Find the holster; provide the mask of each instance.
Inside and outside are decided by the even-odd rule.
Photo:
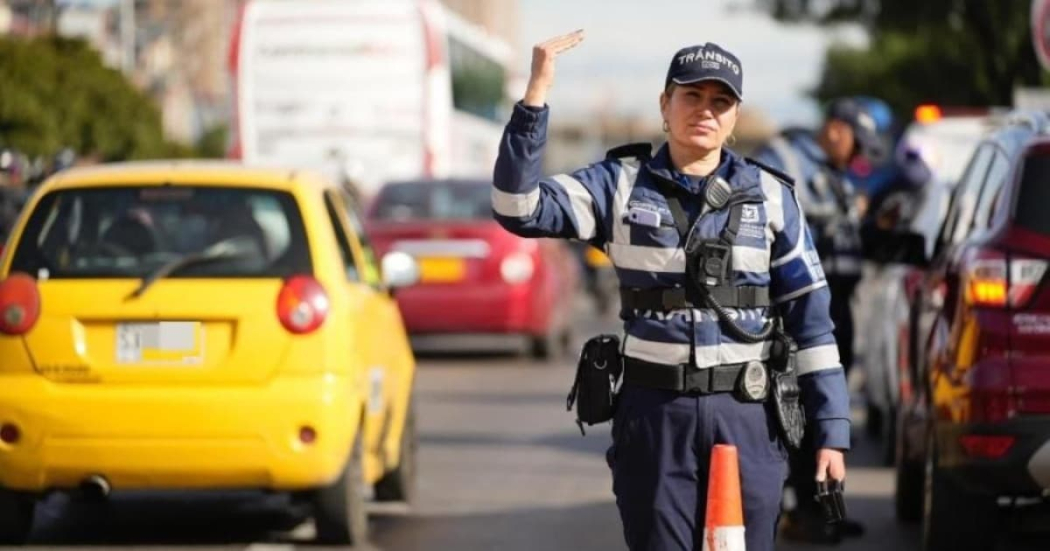
[[[796,450],[800,449],[805,429],[805,415],[800,399],[800,389],[798,385],[796,366],[797,346],[793,340],[780,329],[774,332],[770,355],[770,374],[772,382],[772,399],[780,435],[789,448]]]
[[[567,410],[571,411],[575,403],[576,409],[576,423],[580,427],[581,433],[585,433],[583,424],[592,425],[611,420],[615,411],[615,388],[624,368],[620,349],[620,338],[615,335],[603,334],[592,338],[585,342],[580,355],[574,381],[566,402]]]

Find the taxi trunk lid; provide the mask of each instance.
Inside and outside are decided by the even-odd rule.
[[[230,281],[218,290],[212,281],[173,279],[159,281],[140,297],[130,298],[139,281],[135,280],[106,281],[64,280],[43,281],[39,283],[43,313],[35,328],[24,337],[34,369],[44,377],[63,383],[131,383],[244,384],[264,382],[273,376],[291,344],[291,335],[284,331],[275,313],[275,303],[282,281],[251,279]]]

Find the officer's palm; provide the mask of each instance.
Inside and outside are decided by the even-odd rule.
[[[552,38],[534,46],[531,71],[531,79],[534,84],[543,85],[549,87],[553,82],[555,70],[555,60],[557,56],[581,43],[585,37],[582,29],[568,34]]]

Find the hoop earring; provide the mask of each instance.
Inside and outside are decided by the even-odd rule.
[[[664,120],[663,122],[662,129],[664,133],[668,133],[669,131],[669,125],[668,121]]]
[[[727,142],[729,146],[733,146],[735,145],[737,140],[736,139],[735,135],[731,135],[727,138]]]

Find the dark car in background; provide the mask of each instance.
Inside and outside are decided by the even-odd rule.
[[[932,255],[915,284],[917,290],[908,332],[914,347],[910,389],[900,397],[896,498],[898,515],[905,519],[924,519],[924,549],[931,551],[990,549],[995,534],[1003,529],[1001,504],[1010,504],[1015,514],[1028,514],[1019,504],[1045,505],[1044,497],[1050,488],[1050,295],[1046,275],[1050,254],[1050,153],[1050,123],[1044,114],[1015,114],[979,144],[951,196],[948,214],[935,242]]]
[[[414,346],[439,349],[489,341],[512,347],[527,346],[533,356],[546,359],[564,356],[570,345],[573,325],[572,312],[577,297],[579,265],[571,249],[562,242],[549,239],[527,239],[508,233],[493,220],[491,206],[491,182],[478,180],[423,180],[388,183],[380,190],[368,209],[366,226],[378,255],[397,250],[411,254],[420,264],[421,284],[398,292],[396,297]]]
[[[979,112],[969,110],[959,113],[929,105],[919,106],[897,143],[892,159],[897,176],[872,197],[868,224],[877,224],[890,220],[893,226],[922,235],[927,245],[924,253],[929,254],[946,217],[952,192],[979,141],[999,124],[999,117],[987,111]],[[908,327],[921,270],[906,263],[891,262],[866,264],[863,279],[857,291],[856,321],[866,329],[858,335],[859,358],[865,374],[863,392],[867,409],[866,431],[881,442],[885,464],[893,464],[896,445],[896,408],[902,393],[910,392]]]

